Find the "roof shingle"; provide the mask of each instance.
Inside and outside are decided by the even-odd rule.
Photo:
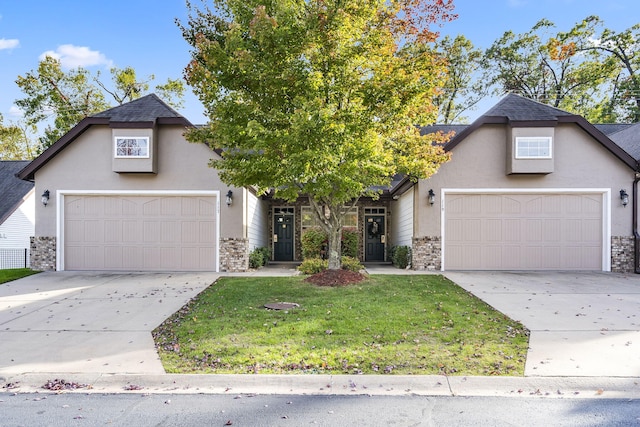
[[[34,182],[24,181],[15,175],[27,165],[30,161],[0,161],[0,186],[2,197],[0,197],[0,225],[11,215],[34,186]]]

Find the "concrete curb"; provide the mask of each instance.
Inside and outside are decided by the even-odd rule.
[[[341,375],[194,375],[174,374],[156,375],[68,373],[35,373],[10,375],[0,378],[3,393],[108,393],[179,394],[226,394],[233,395],[250,394],[273,395],[402,395],[475,397],[484,396],[521,398],[526,397],[555,398],[615,398],[640,399],[640,379],[625,377],[618,378],[596,377],[480,377]],[[55,391],[43,388],[48,381],[57,380],[88,386]]]

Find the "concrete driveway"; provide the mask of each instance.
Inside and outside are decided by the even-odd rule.
[[[640,275],[627,275],[610,273],[530,272],[446,272],[446,277],[485,301],[496,309],[521,322],[531,331],[530,344],[525,370],[525,376],[577,376],[640,377]]]
[[[164,372],[154,347],[151,331],[192,298],[217,279],[217,273],[135,273],[127,274],[84,272],[45,272],[5,284],[0,286],[0,374],[43,372],[69,373],[74,372],[158,374]]]

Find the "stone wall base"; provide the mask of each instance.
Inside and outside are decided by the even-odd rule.
[[[240,238],[222,238],[220,241],[220,271],[227,272],[246,272],[249,268],[249,243],[248,239]]]
[[[40,236],[30,236],[30,265],[31,269],[39,271],[51,271],[56,270],[56,237]]]
[[[634,238],[631,236],[612,236],[611,241],[611,272],[628,273],[634,272]]]
[[[441,240],[440,236],[423,236],[425,237],[413,238],[412,241],[412,269],[417,270],[439,271],[441,268]]]

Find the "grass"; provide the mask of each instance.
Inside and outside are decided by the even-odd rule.
[[[520,323],[513,321],[440,275],[400,276],[379,275],[354,285],[339,287],[320,287],[304,282],[302,277],[266,278],[222,278],[199,295],[155,330],[154,337],[164,368],[171,373],[223,373],[430,374],[465,375],[523,375],[528,342],[528,332]],[[285,311],[266,310],[263,305],[270,302],[296,302],[301,307]]]
[[[20,268],[18,269],[6,269],[0,270],[0,284],[4,283],[25,277],[39,272],[26,268]]]

